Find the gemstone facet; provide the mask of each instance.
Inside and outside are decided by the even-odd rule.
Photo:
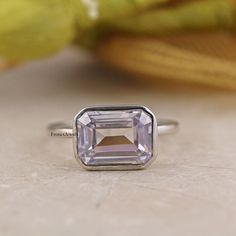
[[[155,125],[155,118],[152,113],[143,107],[104,107],[102,108],[87,108],[80,112],[75,118],[75,145],[76,157],[84,167],[92,167],[95,169],[102,166],[111,167],[125,167],[135,169],[135,165],[137,169],[146,165],[149,161],[153,159],[154,153]]]

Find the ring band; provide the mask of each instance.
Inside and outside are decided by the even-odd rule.
[[[178,127],[178,122],[173,120],[165,119],[156,119],[155,115],[147,108],[143,106],[105,106],[103,107],[93,107],[85,108],[76,115],[73,122],[56,122],[49,125],[48,128],[51,136],[60,137],[66,137],[73,138],[74,142],[74,149],[76,160],[78,160],[82,167],[88,170],[126,170],[143,169],[152,163],[155,159],[157,155],[157,135],[174,133]]]
[[[55,122],[48,125],[48,130],[50,134],[50,136],[54,137],[71,138],[76,135],[73,130],[73,126],[72,122],[68,121],[61,121],[59,122]],[[157,121],[158,135],[164,135],[174,133],[178,128],[178,122],[174,120],[168,119],[158,119]]]

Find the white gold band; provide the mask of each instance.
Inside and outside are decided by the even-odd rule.
[[[56,137],[72,138],[75,134],[74,135],[73,129],[72,122],[67,121],[63,121],[61,122],[56,122],[49,124],[48,129],[49,132],[51,136]],[[169,134],[173,133],[177,131],[179,125],[177,121],[169,119],[158,119],[157,122],[158,131],[158,135],[162,135]]]

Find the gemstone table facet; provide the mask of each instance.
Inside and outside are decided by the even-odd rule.
[[[79,158],[83,165],[88,166],[131,165],[144,165],[151,160],[153,156],[154,130],[154,117],[142,107],[112,108],[107,107],[105,108],[88,108],[79,113],[75,118],[76,136],[76,146],[77,158]]]

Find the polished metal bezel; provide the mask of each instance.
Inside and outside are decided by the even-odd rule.
[[[73,142],[75,158],[81,166],[87,170],[138,170],[147,168],[157,157],[158,132],[157,121],[156,117],[155,116],[148,108],[144,106],[130,105],[124,105],[122,106],[101,106],[89,107],[82,109],[79,113],[78,112],[74,118],[73,127],[73,133],[75,134],[73,138]],[[151,119],[152,119],[153,141],[152,145],[153,147],[153,154],[151,158],[147,163],[143,164],[128,164],[102,165],[91,166],[87,165],[83,162],[79,156],[78,152],[77,141],[78,136],[77,123],[77,119],[82,116],[85,112],[90,111],[108,111],[123,110],[127,110],[130,109],[141,109],[150,115]]]

